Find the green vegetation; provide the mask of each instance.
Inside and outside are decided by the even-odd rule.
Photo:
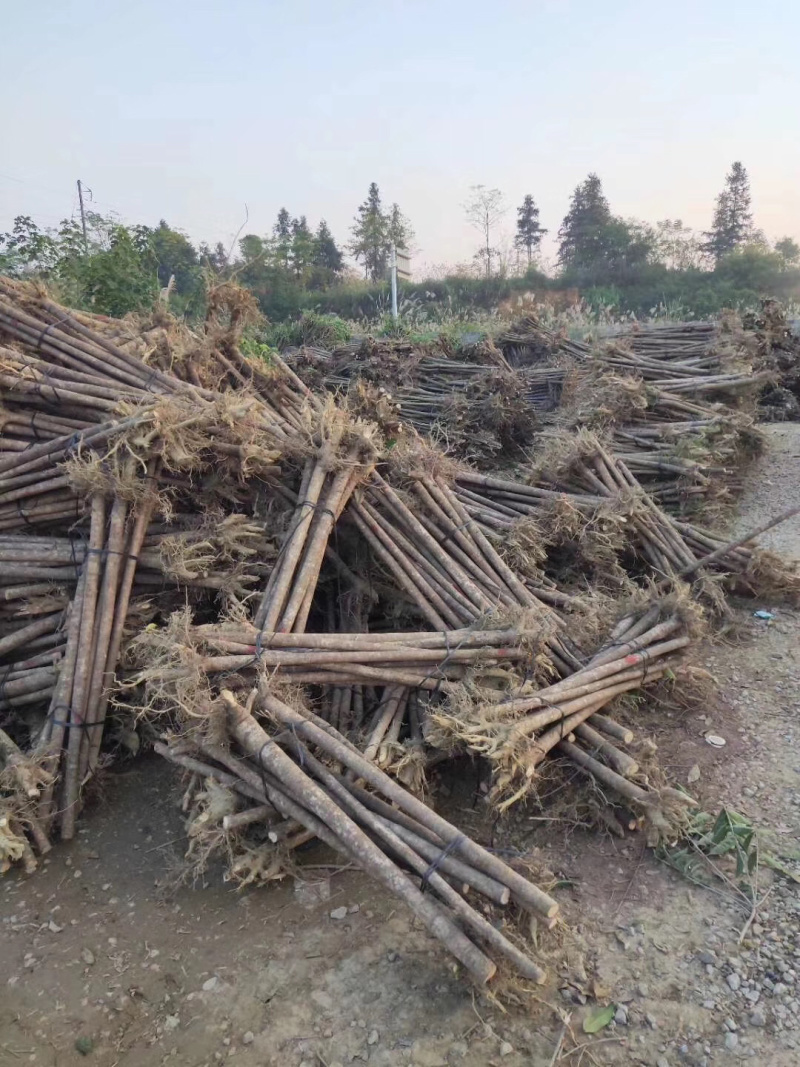
[[[552,275],[539,268],[538,257],[544,229],[534,198],[528,193],[516,213],[516,231],[505,250],[497,233],[506,210],[502,191],[475,185],[465,208],[468,222],[481,234],[473,265],[440,278],[401,284],[400,295],[404,329],[414,335],[435,335],[444,328],[465,332],[506,304],[512,313],[524,293],[526,304],[579,305],[589,318],[650,317],[668,312],[674,317],[706,317],[726,308],[753,309],[765,295],[789,302],[800,298],[800,246],[787,236],[770,245],[755,227],[746,168],[734,162],[714,207],[711,230],[696,235],[678,219],[665,219],[653,225],[614,214],[596,173],[577,185],[558,233],[558,267]],[[271,343],[280,344],[325,337],[335,343],[351,323],[388,333],[398,329],[389,320],[388,262],[392,245],[407,248],[413,240],[413,230],[397,204],[385,210],[378,185],[372,183],[355,217],[347,247],[364,276],[346,266],[342,249],[324,218],[313,226],[306,215],[293,216],[283,207],[268,235],[245,234],[234,249],[197,245],[162,220],[156,228],[124,225],[116,218],[88,212],[86,240],[76,220],[64,220],[57,228],[41,230],[28,216],[17,216],[10,233],[0,234],[0,272],[22,277],[40,277],[54,285],[62,299],[79,308],[114,315],[151,308],[159,298],[168,301],[171,312],[191,318],[203,316],[207,280],[232,278],[251,290],[271,324]]]

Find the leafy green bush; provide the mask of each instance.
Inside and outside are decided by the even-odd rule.
[[[294,346],[307,345],[315,345],[331,349],[347,341],[352,333],[351,327],[336,315],[324,314],[314,311],[303,311],[298,320],[281,322],[268,327],[264,334],[265,343],[279,350]]]

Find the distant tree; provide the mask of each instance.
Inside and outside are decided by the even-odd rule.
[[[751,193],[747,173],[741,162],[733,162],[724,188],[717,198],[711,230],[704,233],[705,241],[702,247],[704,252],[716,262],[740,245],[748,241],[752,235],[753,223],[751,208]]]
[[[149,249],[155,260],[159,284],[162,289],[169,285],[170,279],[174,277],[174,294],[169,303],[173,310],[184,311],[199,310],[204,296],[204,287],[198,253],[185,234],[170,227],[165,220],[161,220],[158,226],[153,229],[145,227],[136,227],[133,233],[138,234],[140,253]]]
[[[60,273],[78,287],[80,304],[91,310],[117,317],[132,311],[145,310],[153,306],[159,291],[156,259],[151,248],[141,243],[141,235],[122,225],[114,225],[108,236],[108,246],[79,257],[64,261],[60,266]]]
[[[267,252],[268,245],[268,241],[261,237],[253,234],[247,234],[239,240],[239,248],[241,260],[240,264],[248,265],[256,263],[264,260]]]
[[[409,221],[400,209],[397,203],[393,203],[388,217],[387,232],[389,243],[399,249],[408,250],[414,239],[414,232]]]
[[[533,255],[539,248],[542,238],[548,231],[541,227],[539,220],[540,212],[531,195],[527,194],[524,198],[522,205],[517,209],[517,226],[513,244],[518,250],[526,252],[528,266],[530,267]]]
[[[562,268],[575,270],[594,266],[603,260],[608,227],[613,218],[599,178],[592,172],[573,192],[568,213],[565,217],[559,230],[559,246],[558,259]]]
[[[383,211],[378,185],[373,182],[369,187],[367,198],[359,207],[351,230],[352,236],[350,250],[356,260],[363,262],[366,279],[376,281],[383,278],[386,274],[390,241],[389,236],[389,222]]]
[[[471,187],[471,196],[464,205],[465,214],[470,225],[481,234],[481,245],[476,255],[476,260],[481,261],[487,278],[492,275],[492,259],[498,255],[497,249],[492,246],[492,236],[496,226],[507,210],[503,193],[497,188],[490,189],[480,184]]]
[[[679,219],[667,219],[657,222],[654,233],[654,258],[670,270],[681,271],[700,268],[703,256],[700,242],[697,235]]]
[[[759,241],[742,243],[719,259],[715,266],[714,275],[719,281],[726,282],[739,290],[752,292],[761,297],[776,295],[783,280],[782,276],[786,270],[786,264],[781,254]]]
[[[787,267],[793,267],[800,264],[800,245],[794,240],[787,236],[776,242],[774,248],[775,252],[779,254]]]
[[[287,209],[283,206],[279,211],[273,229],[273,251],[276,258],[285,269],[289,270],[290,264],[292,241],[292,219]]]
[[[291,223],[291,242],[289,258],[290,265],[296,279],[303,284],[307,279],[312,265],[314,250],[314,237],[310,229],[305,214],[297,218],[293,219]]]
[[[11,231],[0,235],[0,273],[19,275],[34,273],[46,274],[54,268],[59,258],[58,244],[51,234],[40,229],[29,216],[20,215],[14,218]]]
[[[206,243],[203,242],[199,245],[198,252],[198,257],[201,265],[218,275],[224,275],[228,268],[229,264],[229,256],[222,242],[217,242],[213,249]]]
[[[280,240],[289,240],[292,232],[292,220],[290,214],[286,208],[282,207],[279,211],[277,217],[276,222],[273,228],[273,235]]]
[[[325,220],[321,220],[315,234],[312,261],[315,271],[315,277],[320,278],[323,286],[341,275],[344,265],[342,253],[337,246],[332,233]]]

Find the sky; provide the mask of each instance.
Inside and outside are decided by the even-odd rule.
[[[237,232],[268,233],[281,206],[315,224],[324,216],[341,244],[347,241],[355,210],[375,180],[387,204],[397,201],[416,231],[414,273],[435,265],[468,261],[480,241],[465,219],[463,205],[475,184],[502,189],[509,208],[502,227],[510,236],[523,195],[532,193],[548,230],[545,258],[554,257],[554,238],[574,187],[592,170],[600,175],[614,214],[648,220],[679,218],[696,229],[709,228],[715,199],[732,161],[741,159],[750,175],[756,224],[772,239],[788,235],[800,240],[800,5],[789,0],[674,0],[670,5],[626,0],[378,0],[192,0],[79,0],[38,0],[5,6],[0,64],[5,103],[0,113],[0,232],[22,213],[46,227],[77,212],[76,178],[91,190],[91,208],[154,226],[162,217],[197,241],[232,243]]]

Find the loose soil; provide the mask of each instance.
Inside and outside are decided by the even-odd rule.
[[[0,887],[0,1065],[131,1067],[207,1067],[230,1060],[242,1067],[329,1067],[363,1061],[373,1065],[546,1067],[558,1063],[672,1065],[746,1061],[783,1067],[800,1063],[791,988],[800,974],[800,941],[770,911],[774,899],[800,914],[799,886],[759,865],[759,888],[770,893],[739,945],[748,915],[721,883],[714,891],[694,885],[654,856],[639,833],[622,838],[516,814],[506,839],[526,846],[567,885],[555,891],[564,908],[566,929],[541,941],[553,978],[518,1004],[501,1004],[471,990],[436,943],[396,903],[356,871],[323,866],[328,855],[300,881],[238,891],[211,871],[205,884],[173,888],[184,845],[179,784],[169,764],[146,756],[117,769],[106,778],[104,794],[85,815],[76,842],[56,847],[35,876],[7,876]],[[641,735],[654,737],[664,769],[679,783],[688,781],[703,810],[716,813],[723,804],[744,814],[789,857],[800,833],[800,754],[797,749],[800,614],[775,604],[746,601],[736,607],[736,639],[704,644],[697,661],[717,679],[706,706],[664,715],[641,707]],[[800,426],[768,427],[769,449],[748,475],[735,527],[744,531],[783,509],[800,494]],[[725,977],[743,951],[754,957],[785,943],[798,968],[783,964],[790,1006],[778,1016],[779,997],[765,986],[758,994],[762,1024]],[[472,824],[482,822],[479,778],[470,768],[446,802]],[[800,559],[800,518],[767,536],[768,546]],[[582,1032],[583,1017],[609,1002],[619,1006],[617,1021],[592,1038]],[[553,1060],[565,1012],[571,1016],[559,1060]],[[706,743],[708,732],[725,738],[723,749]],[[773,612],[772,621],[754,618],[757,608]],[[330,913],[344,905],[348,915],[336,921]]]

